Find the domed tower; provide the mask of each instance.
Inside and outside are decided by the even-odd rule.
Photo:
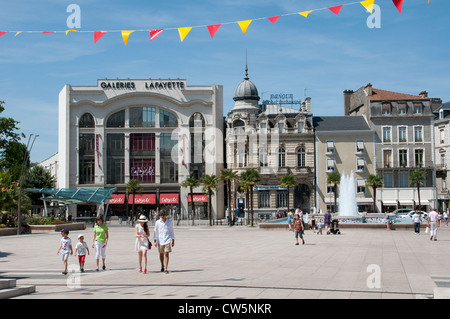
[[[254,83],[249,80],[248,72],[248,68],[246,64],[244,81],[241,82],[237,88],[233,100],[235,101],[235,105],[232,111],[241,111],[248,110],[259,111],[260,109],[258,103],[260,99],[259,94],[258,96],[258,91]]]

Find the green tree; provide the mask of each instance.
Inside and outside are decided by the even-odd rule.
[[[211,175],[205,174],[201,180],[202,184],[204,185],[203,190],[204,192],[208,194],[208,212],[210,224],[211,227],[212,225],[212,197],[218,186],[218,177],[215,175]]]
[[[424,171],[420,169],[417,169],[410,173],[409,180],[410,184],[415,186],[416,187],[417,187],[418,196],[418,200],[419,204],[418,210],[421,211],[421,207],[420,190],[420,186],[422,186],[425,182],[425,178],[427,175],[428,174]]]
[[[337,204],[337,186],[340,182],[341,177],[340,173],[336,171],[336,172],[331,173],[328,175],[327,182],[328,184],[332,184],[333,185],[334,201],[334,212],[336,212]]]
[[[233,215],[233,211],[231,203],[231,196],[232,184],[234,180],[238,179],[238,172],[231,169],[225,169],[221,171],[219,178],[219,179],[225,182],[227,186],[227,193],[228,205],[229,219],[229,223],[230,227],[232,225]]]
[[[183,181],[183,182],[181,186],[187,188],[189,188],[190,192],[191,204],[192,224],[193,225],[194,225],[195,213],[195,204],[193,198],[193,189],[199,186],[200,185],[200,181],[194,177],[190,177]]]
[[[14,141],[18,142],[21,137],[25,137],[23,133],[18,133],[18,129],[20,129],[16,125],[20,123],[12,118],[0,117],[0,150],[3,151],[10,142]],[[2,113],[5,109],[4,105],[5,101],[0,101],[0,113]]]
[[[261,178],[260,174],[259,173],[255,168],[251,168],[242,173],[241,174],[241,179],[246,185],[248,187],[250,200],[250,205],[251,225],[253,228],[254,224],[253,203],[253,192],[254,186],[255,186],[260,182]]]
[[[297,186],[297,183],[293,174],[287,174],[289,175],[284,175],[281,179],[279,183],[279,185],[287,188],[288,195],[287,196],[287,207],[288,213],[290,208],[289,201],[289,196],[291,187],[293,187]]]
[[[383,177],[374,174],[370,174],[367,179],[366,182],[366,186],[371,187],[373,192],[373,213],[376,213],[376,190],[379,188],[383,187]]]
[[[140,182],[136,179],[131,179],[127,184],[126,189],[127,187],[127,192],[132,194],[132,213],[131,220],[132,225],[134,225],[135,211],[135,196],[136,194],[140,194],[142,191],[142,187],[140,186]]]
[[[54,188],[56,184],[56,180],[54,176],[50,172],[50,171],[39,165],[33,165],[31,169],[25,174],[23,182],[23,188]],[[41,201],[40,200],[41,194],[37,193],[26,193],[30,198],[33,205],[39,205]]]
[[[6,145],[2,152],[0,162],[0,169],[8,169],[10,173],[13,180],[19,181],[22,173],[22,163],[26,157],[25,167],[25,171],[27,171],[31,165],[30,160],[29,152],[25,144],[18,142],[14,140],[10,140]]]

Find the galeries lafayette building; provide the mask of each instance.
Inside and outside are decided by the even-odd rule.
[[[223,89],[221,85],[197,86],[189,86],[186,80],[174,79],[98,80],[96,86],[79,86],[65,85],[59,95],[59,153],[58,187],[63,188],[86,187],[114,187],[118,190],[108,202],[108,214],[117,215],[124,215],[128,204],[136,203],[138,212],[149,215],[165,207],[170,213],[186,218],[191,209],[190,190],[181,186],[182,182],[192,175],[200,179],[204,174],[219,175],[223,165]],[[202,187],[197,187],[194,191],[193,199],[197,218],[206,218],[206,204],[209,198],[203,194]],[[223,187],[211,198],[214,218],[224,218],[224,200]],[[70,211],[78,216],[92,215],[105,207],[90,207],[86,205],[71,205]],[[126,185],[132,179],[139,180],[142,190],[138,195],[127,194]]]

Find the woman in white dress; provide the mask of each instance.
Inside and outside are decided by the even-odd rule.
[[[150,232],[147,224],[148,220],[144,215],[141,215],[138,220],[139,223],[135,226],[136,232],[136,237],[135,248],[138,253],[139,261],[139,272],[142,272],[142,261],[144,261],[144,275],[147,271],[147,250],[151,249],[151,244],[149,240]]]

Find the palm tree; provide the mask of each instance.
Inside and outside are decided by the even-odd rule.
[[[420,186],[424,184],[426,175],[428,173],[420,169],[416,169],[410,174],[409,179],[410,184],[415,185],[417,188],[418,193],[419,209],[418,207],[419,213],[421,210],[420,189]]]
[[[233,171],[232,169],[225,169],[221,171],[221,175],[219,176],[219,180],[224,180],[227,186],[227,193],[229,217],[229,225],[231,226],[232,224],[233,210],[231,206],[231,196],[232,182],[238,178],[238,176],[237,171]]]
[[[376,213],[376,189],[379,188],[383,187],[383,177],[382,177],[378,175],[370,174],[367,179],[366,182],[366,186],[372,187],[373,193],[373,213]]]
[[[279,182],[280,186],[286,187],[288,195],[287,196],[287,209],[289,213],[289,198],[290,188],[293,187],[297,186],[297,183],[293,174],[287,174],[289,175],[284,175]]]
[[[208,195],[208,212],[209,216],[210,226],[212,226],[212,200],[213,192],[217,189],[218,185],[218,179],[216,175],[209,175],[205,174],[202,179],[201,182],[204,184],[203,191],[207,193]]]
[[[132,207],[132,215],[131,222],[133,226],[134,224],[135,204],[135,196],[136,194],[140,194],[142,191],[142,187],[140,186],[140,182],[136,179],[131,179],[127,184],[127,192],[132,194],[132,202],[133,200]]]
[[[195,213],[195,205],[193,195],[193,189],[199,186],[200,185],[200,181],[194,177],[189,177],[182,183],[182,187],[189,188],[190,190],[191,205],[192,221],[192,225],[194,225]]]
[[[339,172],[334,172],[330,174],[329,174],[327,179],[327,183],[333,185],[334,201],[334,212],[336,212],[336,208],[337,206],[336,202],[337,198],[337,186],[340,182],[341,176]]]
[[[259,173],[257,169],[252,168],[247,170],[241,174],[241,179],[247,186],[249,190],[250,194],[249,193],[250,199],[250,204],[251,222],[251,226],[253,227],[254,226],[253,205],[253,188],[260,182],[261,178]]]

